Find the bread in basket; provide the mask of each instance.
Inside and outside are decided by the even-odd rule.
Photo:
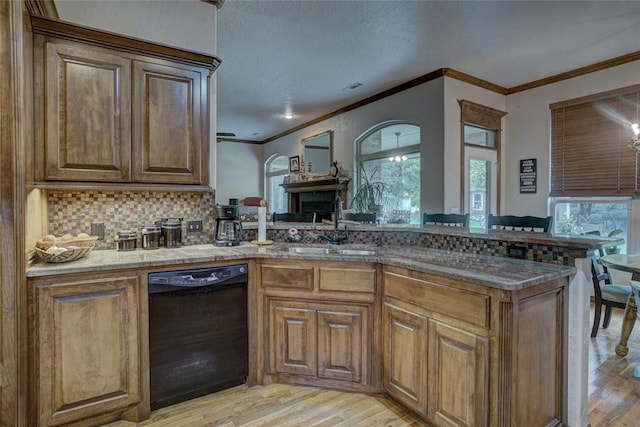
[[[41,259],[47,262],[57,263],[73,261],[86,256],[94,247],[98,237],[94,236],[88,237],[78,237],[64,240],[60,239],[50,240],[37,240],[35,250]]]

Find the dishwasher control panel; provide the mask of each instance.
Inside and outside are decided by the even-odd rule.
[[[149,291],[155,290],[155,286],[197,287],[202,286],[213,286],[238,283],[247,282],[248,278],[248,269],[247,264],[234,265],[208,268],[149,273],[148,277]]]

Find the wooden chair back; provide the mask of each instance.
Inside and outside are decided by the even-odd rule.
[[[616,308],[625,309],[628,298],[632,291],[630,285],[625,285],[612,283],[611,276],[606,266],[601,266],[597,256],[593,255],[590,259],[592,281],[594,293],[594,319],[592,327],[591,337],[596,337],[599,328],[602,306],[605,306],[605,316],[602,323],[602,328],[607,328],[610,323],[612,308]]]
[[[435,213],[431,214],[425,213],[423,215],[423,224],[428,225],[441,225],[446,226],[465,227],[469,227],[469,214],[453,214]]]
[[[375,223],[376,221],[376,213],[345,213],[344,215],[344,219],[347,220],[359,222],[364,223]]]
[[[314,213],[273,213],[273,222],[314,222]]]
[[[497,216],[489,213],[488,220],[488,229],[511,230],[516,231],[539,232],[549,233],[551,231],[553,223],[553,217],[551,216],[546,217],[522,216],[515,216],[511,215]]]

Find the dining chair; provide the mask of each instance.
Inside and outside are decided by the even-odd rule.
[[[273,213],[273,222],[315,222],[314,213]]]
[[[594,300],[595,304],[594,313],[594,319],[591,334],[591,338],[596,337],[599,328],[602,306],[605,305],[605,315],[602,324],[602,328],[608,328],[611,317],[612,308],[618,308],[625,309],[627,301],[632,290],[630,285],[616,284],[612,283],[610,274],[606,266],[601,266],[598,261],[598,256],[591,256],[591,270],[594,293]]]
[[[509,230],[518,231],[541,232],[549,233],[552,227],[553,221],[553,216],[544,217],[526,216],[518,216],[508,215],[500,216],[489,214],[488,217],[488,229]]]
[[[429,214],[425,212],[423,215],[423,225],[438,225],[460,227],[469,227],[469,214],[451,214],[437,213]]]
[[[345,213],[344,215],[344,219],[347,220],[363,223],[376,223],[376,213]]]

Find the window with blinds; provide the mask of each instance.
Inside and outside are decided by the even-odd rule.
[[[549,105],[551,112],[551,135],[550,196],[603,196],[636,195],[640,190],[638,168],[638,160],[636,152],[628,147],[632,134],[630,124],[638,121],[638,113],[640,94],[640,85]]]

